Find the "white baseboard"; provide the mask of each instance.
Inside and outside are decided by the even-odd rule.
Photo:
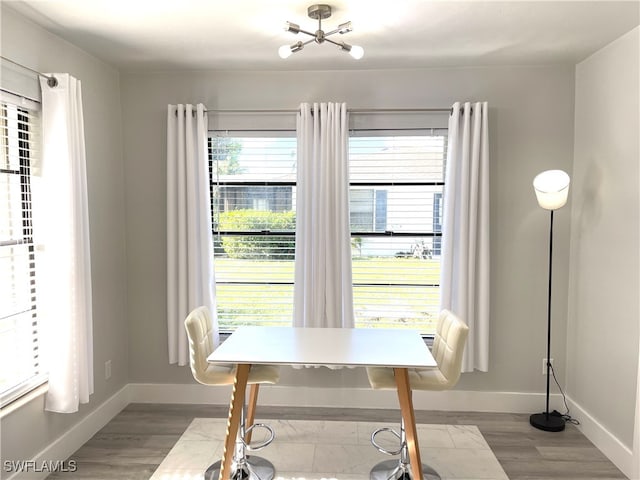
[[[369,388],[320,388],[274,385],[261,387],[259,403],[263,405],[285,406],[398,409],[398,401],[396,393],[391,390],[373,390]],[[544,411],[545,394],[510,392],[489,392],[452,390],[440,392],[413,391],[414,408],[420,410],[533,413]],[[232,387],[209,387],[198,384],[129,384],[131,403],[163,403],[228,405]],[[560,410],[562,403],[560,395],[551,395],[551,407]]]
[[[38,480],[46,478],[51,472],[47,471],[42,471],[45,464],[53,465],[63,459],[67,459],[130,403],[129,386],[126,385],[77,423],[69,430],[59,437],[50,445],[35,456],[29,463],[32,468],[12,474],[7,480]]]
[[[602,452],[629,478],[633,480],[639,480],[633,476],[635,475],[634,467],[634,457],[632,449],[619,440],[619,439],[586,410],[569,397],[566,398],[573,417],[577,418],[580,422],[577,428]]]

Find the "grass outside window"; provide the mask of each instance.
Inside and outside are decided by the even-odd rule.
[[[409,328],[429,332],[435,329],[439,304],[439,280],[440,268],[439,259],[395,258],[367,258],[357,257],[353,260],[354,300],[356,327],[383,328]],[[291,326],[293,311],[293,290],[294,260],[264,260],[217,257],[216,262],[217,296],[219,323],[227,328],[255,324],[274,326]],[[407,272],[421,277],[423,282],[421,286],[404,286],[403,282]],[[251,302],[247,302],[247,297],[251,298]]]

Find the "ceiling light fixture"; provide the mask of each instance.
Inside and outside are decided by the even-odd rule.
[[[350,21],[340,24],[336,29],[326,33],[322,29],[322,20],[330,17],[332,13],[331,6],[324,4],[315,4],[308,7],[308,16],[313,19],[318,21],[318,30],[314,33],[303,30],[297,24],[290,22],[286,22],[284,30],[295,34],[302,33],[314,37],[305,42],[299,41],[291,45],[284,45],[279,48],[278,52],[280,57],[284,59],[290,56],[290,55],[303,49],[305,45],[314,42],[321,44],[326,41],[339,47],[340,50],[349,53],[354,59],[361,59],[364,54],[364,49],[360,46],[348,44],[344,42],[339,42],[326,38],[336,33],[345,34],[352,31],[352,25]]]

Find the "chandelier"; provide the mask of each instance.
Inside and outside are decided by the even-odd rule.
[[[291,45],[283,45],[278,51],[280,57],[284,59],[288,57],[293,53],[298,52],[311,42],[321,44],[326,41],[339,47],[341,51],[349,53],[354,59],[361,59],[365,53],[362,47],[332,40],[327,37],[337,33],[344,34],[352,31],[351,21],[340,24],[336,29],[326,33],[322,30],[322,20],[330,17],[332,13],[331,6],[324,4],[315,4],[308,7],[308,16],[313,19],[318,21],[318,30],[314,33],[301,29],[299,25],[291,22],[286,22],[285,26],[285,30],[294,34],[303,33],[313,38],[305,42],[299,41]]]

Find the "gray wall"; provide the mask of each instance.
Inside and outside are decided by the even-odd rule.
[[[548,214],[537,206],[530,183],[536,174],[548,168],[562,168],[573,174],[571,204],[557,212],[554,265],[554,359],[561,383],[566,379],[571,396],[623,441],[630,446],[638,350],[637,300],[638,284],[637,225],[629,221],[629,206],[637,206],[638,152],[619,150],[629,144],[628,118],[612,121],[614,115],[637,112],[637,108],[609,110],[607,105],[637,103],[637,79],[616,63],[637,60],[637,37],[614,44],[577,66],[577,89],[574,93],[574,66],[469,68],[315,72],[201,72],[122,74],[79,49],[24,20],[2,4],[2,55],[43,71],[66,71],[83,81],[89,184],[94,297],[96,391],[90,404],[74,415],[45,414],[39,399],[2,419],[2,459],[26,459],[35,455],[127,383],[193,383],[188,368],[169,366],[166,348],[165,178],[166,104],[203,102],[210,108],[293,108],[302,101],[340,100],[362,108],[447,107],[457,100],[488,100],[490,107],[491,173],[492,300],[490,372],[464,374],[458,389],[497,392],[544,392],[541,370],[545,347]],[[362,372],[314,370],[298,372],[284,371],[282,384],[331,387],[368,385]],[[593,257],[611,237],[615,231],[616,245],[607,252],[609,264],[593,262]],[[104,361],[113,360],[113,379],[104,382]],[[592,352],[603,351],[613,360],[603,365]],[[574,152],[574,98],[577,98],[575,157]],[[251,127],[251,116],[236,121]],[[612,363],[620,375],[608,375]],[[607,331],[601,329],[603,317],[607,319]],[[570,227],[573,231],[569,265]],[[598,371],[598,384],[591,380]]]
[[[640,288],[639,232],[640,224],[639,111],[640,27],[632,31],[577,65],[576,76],[575,150],[572,193],[571,257],[568,338],[568,392],[571,398],[628,447],[632,449],[638,362],[640,305],[638,299]]]
[[[82,81],[86,144],[93,295],[95,392],[89,404],[82,406],[78,414],[60,414],[44,413],[42,396],[3,418],[1,432],[1,460],[26,460],[32,458],[109,397],[128,383],[128,333],[126,319],[126,272],[124,194],[119,76],[116,70],[81,50],[25,20],[2,3],[1,9],[1,55],[40,71],[68,72]],[[26,80],[12,85],[11,90],[24,89],[27,93],[38,92],[38,87],[34,88],[35,78],[29,75]],[[112,359],[112,377],[108,382],[104,378],[104,363]]]
[[[548,168],[560,168],[571,172],[573,155],[574,66],[429,69],[374,71],[260,72],[201,72],[121,74],[127,204],[127,232],[130,340],[130,381],[146,383],[192,383],[188,368],[168,365],[166,330],[166,222],[165,218],[166,192],[166,104],[203,102],[208,108],[237,109],[295,108],[301,101],[345,101],[353,108],[449,107],[456,100],[487,100],[490,107],[491,193],[491,261],[491,323],[490,372],[464,374],[458,389],[498,392],[543,392],[542,359],[546,353],[546,310],[548,214],[537,206],[532,187],[533,176]],[[566,207],[557,214],[554,274],[554,360],[560,380],[564,379],[565,363],[568,257],[570,209]],[[333,372],[321,369],[300,372],[284,371],[280,384],[332,387],[369,385],[361,370]],[[243,120],[251,127],[250,115]]]

